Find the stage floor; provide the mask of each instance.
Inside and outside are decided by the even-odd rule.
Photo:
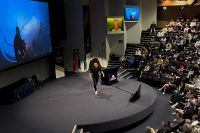
[[[11,105],[0,106],[0,131],[3,133],[49,133],[70,133],[72,129],[75,124],[80,125],[96,133],[121,127],[129,125],[139,121],[143,119],[152,113],[156,104],[157,95],[154,89],[148,85],[143,83],[132,80],[122,80],[117,83],[110,86],[101,85],[100,83],[98,84],[99,94],[95,96],[93,89],[93,85],[92,81],[87,80],[86,76],[74,75],[76,76],[70,76],[57,80],[50,82],[44,84],[39,91],[37,91],[30,96],[22,100],[15,104]],[[141,93],[141,98],[137,101],[133,103],[129,103],[130,94],[126,92],[134,93],[137,89],[140,84],[142,84]]]

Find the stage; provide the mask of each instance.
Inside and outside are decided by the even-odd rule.
[[[123,127],[137,122],[143,119],[149,115],[153,112],[155,107],[157,98],[157,94],[152,87],[143,83],[132,80],[125,80],[121,79],[118,83],[108,86],[98,84],[99,94],[95,96],[93,89],[93,83],[86,78],[88,76],[80,75],[73,75],[57,80],[45,83],[41,88],[32,95],[13,105],[8,105],[0,106],[0,119],[1,117],[0,126],[1,132],[10,133],[70,133],[72,130],[74,125],[77,125],[95,133],[111,130]],[[142,85],[141,92],[141,98],[133,103],[129,103],[130,93],[136,92],[140,84]]]

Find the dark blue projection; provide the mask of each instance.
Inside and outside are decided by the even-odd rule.
[[[31,1],[25,0],[0,0],[0,19],[1,17],[0,24],[0,70],[25,62],[50,54],[52,50],[51,43],[50,35],[49,12],[48,4],[44,2]]]
[[[125,16],[125,21],[139,21],[140,14],[140,10],[139,7],[126,7],[125,9],[125,13],[124,18]]]

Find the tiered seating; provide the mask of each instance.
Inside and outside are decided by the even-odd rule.
[[[147,31],[142,31],[141,36],[141,37],[140,41],[143,46],[146,46],[144,45],[150,43],[151,40],[154,35],[153,34],[149,34],[151,33]]]
[[[120,65],[120,61],[118,60],[109,60],[108,64],[108,68],[111,67],[119,67]]]
[[[196,20],[190,21],[177,20],[176,22],[172,21],[168,24],[166,28],[163,28],[163,31],[158,31],[165,34],[163,36],[157,36],[158,32],[152,36],[151,41],[148,43],[145,42],[144,47],[147,47],[148,53],[143,60],[139,68],[138,75],[140,80],[146,81],[150,81],[150,83],[154,83],[156,78],[160,83],[155,85],[164,85],[159,89],[164,95],[166,91],[172,93],[169,103],[174,110],[174,117],[175,119],[168,122],[163,122],[161,127],[157,132],[181,132],[185,133],[186,132],[191,133],[200,131],[200,101],[199,103],[200,95],[200,48],[200,44],[198,41],[200,38],[200,22]],[[152,132],[156,131],[153,128],[147,127],[146,132]],[[143,37],[144,37],[149,33],[145,33]],[[197,24],[191,24],[195,22]]]
[[[141,51],[143,47],[143,45],[141,44],[129,44],[131,43],[127,44],[126,51],[125,50],[125,55],[126,59],[132,55],[133,56],[135,56],[135,54],[138,47]]]
[[[121,66],[123,68],[127,70],[123,71],[119,76],[122,78],[129,79],[131,78],[134,78],[136,74],[136,69],[138,65],[138,61],[140,60],[140,56],[136,55],[136,51],[139,49],[141,52],[143,49],[143,45],[141,44],[129,44],[131,43],[127,44],[126,50],[125,53],[125,62],[124,60]],[[128,60],[132,57],[134,57],[134,63],[130,65]]]
[[[111,67],[119,67],[120,65],[120,56],[113,54],[110,55],[110,60],[109,60],[107,68],[108,66],[108,68]]]

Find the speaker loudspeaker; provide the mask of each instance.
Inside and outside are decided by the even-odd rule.
[[[132,103],[136,101],[140,98],[141,94],[141,84],[140,84],[137,91],[133,94],[131,94],[129,101],[130,102]]]

